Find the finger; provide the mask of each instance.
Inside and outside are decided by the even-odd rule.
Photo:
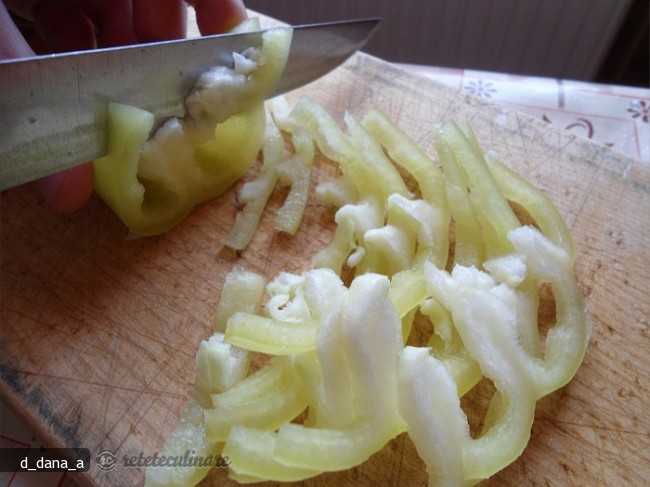
[[[186,0],[189,4],[193,5],[196,11],[197,24],[202,35],[207,35],[227,32],[247,18],[247,14],[246,9],[242,0]]]
[[[133,24],[136,35],[140,42],[154,42],[158,41],[184,38],[185,36],[187,21],[187,8],[183,0],[133,0]]]
[[[92,163],[86,163],[68,170],[41,179],[36,182],[37,186],[47,203],[56,211],[64,213],[69,213],[77,210],[83,206],[91,196],[94,186],[94,171]]]
[[[107,47],[136,44],[138,40],[133,27],[133,6],[131,0],[87,0],[79,1],[69,0],[67,1],[76,3],[83,12],[91,21],[94,26],[97,43],[97,47]]]
[[[68,51],[92,49],[96,47],[96,40],[93,25],[89,19],[72,1],[64,0],[47,0],[38,4],[32,12],[35,27],[45,42],[50,52],[64,52]]]
[[[34,53],[16,26],[4,5],[1,1],[0,4],[0,59],[33,56]]]

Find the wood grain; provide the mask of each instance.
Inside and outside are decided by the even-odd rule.
[[[226,274],[236,265],[273,277],[280,270],[299,272],[309,267],[311,257],[326,244],[333,228],[331,210],[312,201],[302,228],[294,238],[274,232],[272,216],[283,195],[275,194],[252,245],[239,256],[220,245],[234,220],[236,187],[219,198],[200,206],[184,223],[164,236],[131,240],[119,220],[96,198],[80,212],[66,216],[52,213],[29,187],[8,190],[1,196],[0,392],[52,446],[89,447],[94,454],[107,449],[121,456],[157,452],[176,423],[181,408],[192,387],[195,353],[201,340],[210,335],[211,323]],[[521,458],[484,485],[641,485],[650,472],[650,427],[644,407],[648,402],[649,346],[650,170],[642,162],[622,157],[607,148],[470,95],[461,94],[360,53],[338,70],[290,96],[292,102],[304,95],[312,96],[340,121],[347,110],[360,118],[371,106],[383,110],[432,155],[431,125],[447,118],[471,124],[485,150],[495,150],[507,164],[547,193],[568,223],[578,250],[576,272],[594,324],[593,338],[583,365],[572,383],[540,401],[530,443]],[[347,472],[323,475],[303,485],[426,485],[426,472],[407,436],[402,434],[361,466]],[[142,484],[143,471],[119,466],[106,473],[94,466],[78,480],[88,486],[134,486]],[[216,471],[203,485],[231,485],[223,471]],[[331,176],[331,168],[318,166],[313,183]]]

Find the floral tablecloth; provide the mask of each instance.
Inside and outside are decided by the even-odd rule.
[[[650,89],[574,81],[469,70],[463,70],[413,65],[402,65],[407,69],[430,77],[456,90],[474,94],[523,112],[536,116],[563,129],[571,131],[606,145],[630,157],[650,163]]]
[[[471,93],[540,118],[559,127],[579,134],[611,147],[628,156],[650,164],[650,89],[521,76],[480,71],[451,69],[425,66],[403,65],[403,67],[430,77],[455,90]],[[10,448],[42,448],[41,440],[0,400],[0,447]],[[0,487],[74,487],[74,474],[30,472],[26,473],[0,472]]]

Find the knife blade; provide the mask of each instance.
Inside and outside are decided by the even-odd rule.
[[[197,38],[0,61],[0,191],[8,188],[43,177],[104,155],[106,150],[106,116],[109,101],[136,106],[154,113],[157,120],[184,115],[183,102],[201,73],[216,65],[233,65],[233,53],[251,47],[261,47],[263,31],[208,36]],[[317,79],[339,66],[363,46],[376,30],[380,18],[363,19],[294,26],[288,61],[280,81],[270,96],[280,95]]]

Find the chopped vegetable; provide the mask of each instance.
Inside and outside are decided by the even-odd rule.
[[[247,374],[250,361],[247,358],[248,353],[223,342],[223,335],[217,333],[207,341],[203,342],[197,356],[197,376],[195,392],[186,402],[178,424],[167,440],[159,456],[166,458],[182,458],[189,450],[196,459],[202,459],[200,463],[195,461],[190,465],[157,465],[147,467],[145,475],[145,487],[176,487],[197,485],[208,473],[211,467],[202,465],[203,460],[210,458],[219,458],[224,443],[213,441],[207,437],[204,417],[205,407],[201,403],[205,398],[206,393],[221,392],[239,382]],[[204,355],[212,355],[212,359],[206,359]]]
[[[257,313],[261,306],[264,298],[264,291],[266,283],[266,279],[258,274],[246,271],[240,268],[235,268],[228,275],[222,291],[214,322],[214,331],[218,332],[225,333],[226,329],[227,323],[231,316],[237,312],[244,311],[252,314]]]
[[[280,482],[291,482],[301,480],[318,475],[323,472],[300,468],[293,468],[282,464],[274,459],[273,454],[277,441],[277,434],[272,431],[236,425],[231,430],[226,448],[223,452],[235,465],[230,468],[232,478],[241,483],[249,483],[262,482],[269,479],[274,479]]]
[[[266,126],[266,134],[264,144],[262,149],[263,163],[260,173],[256,180],[245,183],[239,194],[239,201],[245,205],[244,210],[237,214],[234,227],[224,240],[224,244],[236,250],[244,249],[252,240],[268,200],[276,184],[278,176],[276,169],[284,154],[284,141],[280,132],[272,119],[268,119]]]
[[[263,165],[257,178],[244,184],[239,194],[239,201],[245,205],[243,210],[237,214],[234,227],[224,240],[224,244],[236,250],[243,250],[252,240],[269,198],[278,182],[291,187],[285,203],[276,216],[276,229],[292,234],[297,231],[306,207],[310,182],[311,168],[314,157],[314,144],[310,134],[304,130],[296,129],[291,139],[296,153],[285,158],[285,142],[278,126],[290,127],[291,122],[281,119],[279,114],[275,113],[267,116],[267,120],[265,141],[262,149]]]
[[[225,342],[223,334],[217,332],[207,340],[202,342],[196,356],[196,366],[197,370],[195,384],[194,397],[204,408],[211,404],[211,395],[232,388],[247,376],[251,362],[251,356],[246,350],[235,347]]]
[[[287,59],[292,32],[289,28],[277,28],[264,33],[262,47],[234,54],[234,68],[219,66],[211,69],[201,75],[194,89],[185,102],[187,112],[184,118],[170,118],[147,140],[154,124],[154,115],[143,110],[114,103],[110,105],[108,115],[108,154],[94,162],[96,178],[95,190],[121,219],[134,235],[152,235],[167,231],[182,221],[197,204],[221,194],[244,174],[254,161],[263,142],[265,122],[264,99],[274,87],[284,68]]]
[[[245,313],[237,313],[229,320],[226,336],[229,343],[257,352],[266,353],[273,353],[277,355],[292,354],[314,350],[316,342],[317,322],[288,322],[261,316],[252,315]]]
[[[215,441],[225,441],[233,425],[243,425],[249,427],[256,427],[268,430],[275,430],[301,413],[308,405],[296,372],[283,360],[276,358],[267,365],[226,391],[212,396],[212,407],[205,410],[206,435],[209,440]]]
[[[161,456],[182,457],[188,451],[193,451],[196,457],[208,458],[220,455],[224,443],[213,441],[207,437],[204,416],[206,409],[212,407],[212,395],[222,393],[241,383],[248,374],[251,361],[250,352],[224,342],[224,334],[217,330],[209,339],[202,342],[196,355],[196,374],[194,392],[185,405],[178,424],[164,445]],[[259,275],[236,268],[229,274],[222,293],[222,299],[218,307],[215,328],[219,329],[221,320],[225,322],[235,313],[243,311],[256,312],[261,302],[265,280]],[[145,487],[175,487],[196,485],[206,476],[210,469],[194,466],[151,466],[146,468]]]
[[[204,408],[191,396],[185,405],[178,423],[175,429],[167,440],[159,456],[167,458],[172,457],[183,457],[188,450],[198,457],[205,458],[218,456],[221,452],[222,445],[208,440],[205,434],[206,427],[203,416]],[[169,487],[192,486],[200,482],[210,471],[210,466],[169,466],[165,464],[161,466],[147,466],[145,474],[145,487]]]
[[[386,117],[373,109],[360,123],[348,113],[346,133],[321,106],[305,98],[290,109],[281,99],[268,104],[272,120],[264,148],[264,163],[259,178],[244,186],[241,194],[247,205],[234,225],[239,249],[246,247],[276,182],[286,177],[301,195],[292,221],[301,220],[314,147],[341,169],[341,175],[316,187],[315,196],[336,207],[336,228],[329,244],[315,257],[311,268],[300,274],[280,273],[266,285],[265,304],[261,305],[263,277],[237,270],[227,279],[219,315],[220,345],[234,348],[214,355],[231,357],[241,347],[263,365],[233,385],[232,378],[239,377],[242,363],[216,359],[221,376],[196,377],[204,396],[210,382],[225,390],[211,394],[212,403],[203,410],[207,434],[200,439],[223,447],[232,478],[240,482],[296,481],[361,464],[399,433],[407,431],[426,466],[431,485],[474,485],[516,460],[528,443],[537,401],[570,381],[584,357],[592,328],[573,271],[575,252],[567,227],[550,200],[491,155],[484,155],[472,131],[449,121],[435,126],[433,134],[440,167]],[[485,377],[496,387],[480,431],[472,435],[460,399]],[[543,338],[538,325],[539,287],[548,283],[555,297],[556,322]],[[256,282],[252,296],[234,291],[236,283]],[[520,206],[535,225],[524,225],[510,204]],[[279,168],[289,159],[307,171],[293,169],[284,175]],[[423,337],[422,319],[429,322],[433,331]],[[352,278],[347,286],[340,277],[344,270]],[[198,353],[205,357],[207,344]]]

